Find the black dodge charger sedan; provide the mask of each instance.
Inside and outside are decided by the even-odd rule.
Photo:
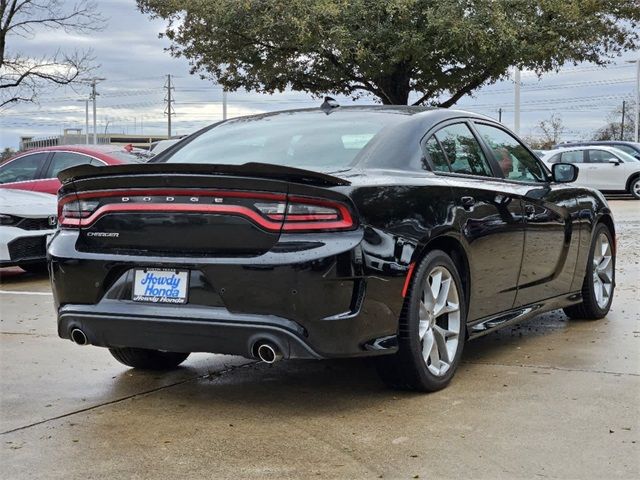
[[[60,337],[107,348],[122,363],[137,368],[166,369],[178,366],[192,351],[240,355],[272,362],[284,358],[322,359],[340,357],[374,356],[383,380],[393,387],[430,391],[446,387],[459,364],[465,341],[550,310],[562,308],[569,317],[597,319],[606,316],[614,294],[615,236],[612,212],[599,192],[570,185],[578,173],[575,165],[554,163],[552,173],[511,131],[489,118],[462,111],[408,107],[342,107],[327,101],[320,108],[278,112],[233,119],[210,126],[180,141],[149,164],[106,167],[78,166],[60,173],[59,228],[48,248]]]

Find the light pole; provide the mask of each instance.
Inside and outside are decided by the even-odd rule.
[[[81,99],[76,101],[80,102],[84,102],[85,104],[85,144],[88,145],[89,143],[89,100],[88,98],[86,99]]]
[[[514,80],[515,84],[514,99],[514,132],[519,135],[520,133],[520,100],[521,78],[521,74],[520,69],[516,67],[515,72],[515,76]]]
[[[93,101],[93,143],[97,145],[97,127],[96,122],[97,124],[96,109],[96,99],[98,94],[96,91],[96,84],[107,79],[95,77],[90,80],[91,82],[92,92],[90,97]]]
[[[629,61],[629,63],[636,63],[636,92],[635,96],[636,98],[635,121],[635,131],[634,136],[635,142],[639,142],[639,135],[640,113],[640,59],[638,59],[633,61]]]

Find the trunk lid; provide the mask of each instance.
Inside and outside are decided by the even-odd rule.
[[[350,215],[350,208],[339,210],[347,199],[327,188],[350,184],[345,180],[320,173],[292,168],[260,164],[231,165],[181,164],[158,163],[122,165],[109,167],[78,166],[62,171],[58,177],[63,183],[60,193],[60,214],[62,228],[80,228],[78,248],[87,251],[135,254],[157,254],[169,256],[249,256],[263,254],[277,243],[284,225],[288,223],[289,194],[291,189],[296,192],[295,202],[305,205],[297,223],[290,228],[301,230],[312,222],[324,222],[325,226],[333,227],[340,218]]]

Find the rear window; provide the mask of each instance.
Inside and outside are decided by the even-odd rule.
[[[328,115],[321,111],[308,112],[289,112],[257,117],[238,118],[205,131],[162,160],[171,163],[204,163],[237,165],[252,162],[266,163],[315,170],[330,170],[349,166],[355,162],[358,155],[385,127],[396,124],[405,119],[403,115],[378,112],[333,112]]]

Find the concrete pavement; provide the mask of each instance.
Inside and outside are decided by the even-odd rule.
[[[559,310],[466,344],[462,365],[449,388],[431,395],[390,391],[383,387],[370,364],[362,360],[331,362],[283,362],[269,366],[235,357],[196,354],[182,368],[167,374],[131,371],[116,362],[104,349],[77,346],[57,338],[47,279],[6,271],[0,283],[0,478],[10,479],[35,478],[310,478],[640,478],[640,303],[638,296],[640,257],[640,201],[612,201],[618,232],[617,291],[611,313],[602,321],[569,321]]]

